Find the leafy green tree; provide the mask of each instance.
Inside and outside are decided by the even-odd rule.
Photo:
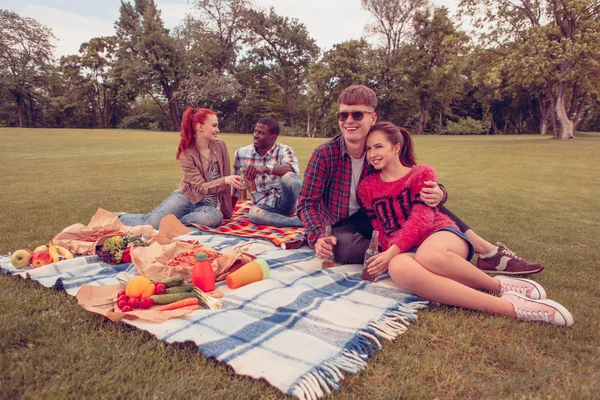
[[[294,118],[297,112],[296,105],[301,103],[301,98],[306,89],[306,79],[309,67],[316,59],[320,51],[314,40],[309,35],[305,26],[296,19],[291,19],[277,15],[272,7],[268,13],[251,9],[247,14],[248,26],[256,37],[256,42],[248,52],[247,61],[251,66],[256,67],[264,71],[264,76],[280,87],[282,92],[281,100],[286,108],[286,121],[288,126],[294,127]]]
[[[116,127],[115,115],[118,99],[117,94],[118,90],[111,75],[117,49],[116,37],[113,36],[94,38],[80,46],[79,54],[62,57],[60,63],[63,75],[72,88],[69,94],[76,101],[81,98],[86,98],[85,109],[91,109],[94,116],[92,125],[103,128]]]
[[[44,77],[51,67],[53,62],[53,46],[52,42],[54,38],[51,29],[30,18],[20,16],[16,13],[0,9],[0,85],[4,91],[9,93],[16,104],[19,128],[23,126],[23,121],[27,107],[29,111],[30,126],[35,126],[35,104],[36,89],[43,85]]]
[[[412,85],[416,89],[419,105],[418,134],[423,134],[427,125],[432,108],[436,102],[442,105],[449,104],[463,87],[461,76],[468,50],[468,38],[465,33],[459,30],[450,19],[446,8],[440,8],[434,8],[433,12],[428,10],[416,13],[414,20],[414,31],[413,42],[406,50],[408,76]]]
[[[517,70],[523,72],[521,85],[525,87],[536,86],[543,82],[550,99],[540,104],[549,104],[555,113],[560,125],[560,131],[554,130],[560,139],[574,139],[574,128],[580,120],[591,96],[600,92],[600,85],[597,77],[600,73],[600,0],[521,0],[517,1],[501,0],[462,0],[460,4],[463,14],[473,18],[475,26],[484,30],[482,39],[488,47],[502,47],[512,43],[512,51],[508,52],[505,62],[510,63]]]
[[[153,0],[134,0],[133,4],[129,2],[121,1],[119,20],[115,24],[117,41],[119,46],[118,55],[119,71],[122,79],[139,93],[151,97],[157,105],[170,119],[170,129],[176,131],[180,129],[180,119],[178,105],[174,96],[181,79],[180,75],[183,63],[183,49],[181,43],[169,34],[169,30],[165,28],[158,9]],[[161,98],[166,99],[168,110],[162,105]]]

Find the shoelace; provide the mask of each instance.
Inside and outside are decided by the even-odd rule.
[[[497,242],[497,246],[503,249],[499,250],[504,253],[504,254],[512,257],[516,259],[522,260],[522,258],[518,257],[515,252],[512,251],[503,244],[501,242]]]
[[[524,296],[529,297],[526,292],[528,288],[523,286],[516,286],[505,283],[501,281],[501,295],[507,292],[511,292],[520,294]]]
[[[548,312],[546,311],[530,311],[522,310],[517,308],[516,311],[518,318],[522,320],[533,321],[535,321],[550,322]]]

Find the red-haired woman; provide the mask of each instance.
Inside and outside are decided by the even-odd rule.
[[[427,206],[419,196],[426,182],[436,180],[435,171],[430,166],[416,164],[411,136],[407,130],[388,122],[381,122],[372,126],[367,137],[366,154],[367,159],[379,173],[368,176],[359,183],[357,194],[381,240],[383,251],[367,260],[369,275],[376,276],[387,271],[395,284],[403,289],[434,302],[518,318],[522,320],[547,322],[562,326],[573,325],[573,318],[569,311],[559,303],[546,299],[546,293],[542,286],[532,280],[502,276],[493,278],[482,271],[468,261],[473,255],[473,247],[466,235],[462,233],[451,219],[437,209]]]
[[[241,188],[241,177],[230,173],[230,160],[225,142],[217,139],[217,135],[219,131],[217,116],[211,110],[200,108],[188,108],[183,115],[181,129],[181,138],[176,157],[179,161],[183,177],[177,189],[155,209],[147,214],[123,214],[118,217],[125,225],[132,226],[149,224],[158,229],[161,219],[168,214],[173,214],[184,224],[192,223],[214,227],[219,226],[224,218],[231,218],[232,211],[231,192],[230,185],[237,189]]]

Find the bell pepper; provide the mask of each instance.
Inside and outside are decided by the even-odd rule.
[[[127,284],[126,288],[126,292],[127,296],[132,297],[144,297],[148,297],[154,294],[154,284],[147,278],[140,276],[136,276]]]

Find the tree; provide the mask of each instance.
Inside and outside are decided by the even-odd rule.
[[[121,1],[120,18],[115,24],[117,40],[119,47],[118,56],[120,65],[118,69],[121,73],[124,80],[130,82],[136,89],[152,98],[164,113],[170,117],[171,129],[176,131],[180,130],[180,122],[178,106],[174,96],[180,81],[180,74],[183,62],[183,49],[179,42],[169,34],[169,30],[165,28],[158,9],[153,0],[134,0],[134,4],[127,2]],[[168,112],[162,107],[160,99],[161,95],[166,99],[168,106]]]
[[[558,137],[562,139],[573,139],[575,127],[581,118],[591,95],[600,94],[600,84],[597,78],[600,74],[600,0],[521,0],[517,1],[501,0],[462,0],[460,4],[463,14],[475,18],[477,28],[485,29],[481,39],[489,46],[502,47],[513,41],[514,48],[508,61],[513,62],[513,67],[521,71],[527,71],[526,81],[543,82],[561,128]],[[546,100],[540,104],[548,104]]]
[[[116,108],[118,87],[114,84],[111,74],[117,49],[116,37],[113,36],[94,38],[80,46],[79,54],[62,57],[60,63],[63,74],[72,87],[71,96],[75,98],[87,98],[87,108],[91,108],[93,115],[93,126],[105,128],[116,126],[114,119]]]
[[[370,34],[382,37],[385,43],[384,47],[390,56],[395,56],[409,34],[412,27],[412,19],[416,13],[425,9],[429,6],[429,0],[361,0],[362,7],[371,13],[375,18],[375,22],[366,26],[367,30]]]
[[[295,105],[305,88],[305,81],[309,65],[316,59],[319,53],[319,49],[314,40],[310,38],[305,26],[296,19],[291,19],[277,15],[272,7],[268,13],[252,10],[247,13],[248,26],[257,37],[257,41],[250,50],[247,57],[248,62],[252,65],[262,67],[268,79],[280,86],[283,94],[283,99],[287,112],[287,123],[290,128],[294,126]]]
[[[44,75],[51,66],[53,59],[52,55],[54,47],[51,42],[54,38],[51,29],[30,18],[22,17],[11,11],[0,9],[0,85],[11,94],[17,106],[18,120],[18,126],[22,128],[26,103],[28,101],[31,126],[35,125],[34,105],[35,89],[40,85]]]
[[[442,113],[444,105],[450,103],[462,87],[461,73],[464,65],[467,48],[468,38],[464,32],[458,30],[448,16],[448,10],[443,7],[434,9],[432,13],[428,10],[416,13],[414,19],[414,31],[413,44],[407,47],[405,58],[408,62],[407,66],[409,79],[416,90],[420,105],[418,125],[418,134],[423,134],[428,122],[432,108],[435,102],[440,103]]]

